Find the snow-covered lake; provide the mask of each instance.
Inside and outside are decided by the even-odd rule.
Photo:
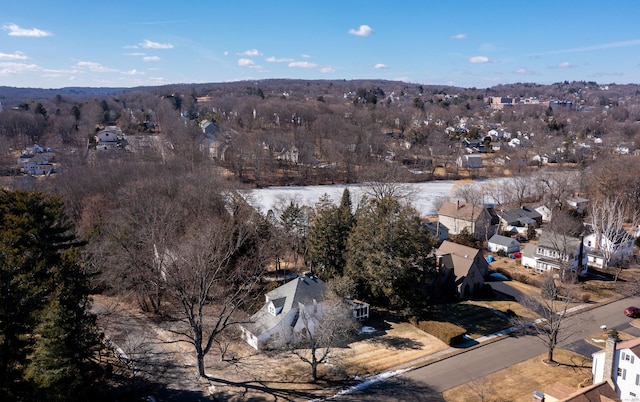
[[[370,187],[358,183],[350,185],[298,186],[272,187],[252,190],[250,192],[252,198],[251,202],[256,208],[265,213],[270,209],[279,209],[278,206],[287,205],[291,199],[299,204],[313,207],[325,193],[337,204],[340,200],[344,190],[347,186],[351,194],[352,202],[355,206],[362,196]],[[458,181],[452,180],[438,181],[406,184],[411,190],[412,195],[409,200],[422,216],[437,214],[435,205],[440,198],[449,196],[452,189]]]

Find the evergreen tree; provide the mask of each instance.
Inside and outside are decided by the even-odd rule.
[[[355,281],[357,296],[386,307],[405,309],[419,308],[428,301],[430,284],[435,274],[435,263],[429,256],[433,245],[433,238],[423,229],[418,212],[411,207],[403,205],[398,199],[391,197],[369,200],[356,214],[356,222],[348,240],[348,249],[345,274]]]
[[[50,400],[86,400],[93,375],[97,371],[92,359],[100,346],[99,338],[96,334],[95,315],[86,313],[89,307],[89,288],[87,278],[77,265],[78,255],[76,250],[68,250],[62,254],[60,269],[53,273],[55,287],[35,331],[39,336],[35,343],[31,361],[26,371],[26,376],[37,385],[38,393]]]
[[[340,205],[336,206],[325,194],[317,204],[308,239],[308,246],[311,262],[318,276],[325,281],[342,275],[346,261],[345,256],[347,245],[347,240],[353,224],[353,217],[349,189],[344,189]]]
[[[42,400],[41,390],[46,389],[50,390],[45,399],[49,400],[58,398],[72,400],[80,382],[86,378],[86,366],[94,347],[98,342],[92,317],[87,314],[88,293],[84,274],[78,267],[74,245],[73,225],[66,218],[62,201],[58,197],[41,193],[20,191],[13,192],[1,190],[0,197],[0,393],[9,399],[32,400]]]

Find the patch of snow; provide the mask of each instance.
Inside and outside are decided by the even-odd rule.
[[[368,326],[363,326],[360,331],[360,332],[364,334],[368,334],[376,332],[376,329],[372,327]]]
[[[399,375],[411,370],[411,368],[381,373],[368,378],[361,383],[339,392],[331,397],[325,398],[323,400],[333,399],[340,396],[345,395],[365,389],[377,383]],[[358,376],[356,379],[360,379]]]

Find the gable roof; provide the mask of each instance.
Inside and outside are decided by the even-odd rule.
[[[247,326],[255,334],[259,334],[265,332],[279,324],[289,311],[298,308],[299,303],[308,304],[315,302],[322,303],[326,287],[325,282],[313,275],[305,275],[292,280],[266,294],[267,301],[264,306],[251,317],[252,324]],[[270,303],[273,303],[276,309],[282,308],[274,315],[267,310]]]
[[[445,202],[439,210],[438,215],[448,216],[468,221],[476,221],[481,214],[486,213],[486,209],[482,206],[474,205],[461,202],[453,203],[449,202]]]
[[[480,250],[445,240],[435,252],[437,257],[442,257],[441,263],[448,268],[453,268],[456,277],[462,277],[466,276],[473,265],[476,257],[480,251]]]
[[[445,240],[436,251],[436,256],[441,256],[447,254],[451,254],[472,259],[481,251],[474,248],[449,241]]]
[[[446,254],[441,257],[441,265],[448,269],[453,269],[455,277],[459,279],[463,278],[469,274],[469,271],[472,267],[474,262],[474,258],[467,258],[453,254]]]
[[[505,236],[497,234],[495,234],[489,239],[489,243],[491,243],[507,247],[515,243],[520,244],[518,241],[512,238]]]
[[[267,293],[266,296],[269,300],[285,299],[283,306],[283,311],[288,311],[293,307],[297,306],[297,303],[301,303],[306,304],[314,301],[321,302],[326,289],[326,284],[322,280],[315,276],[311,275],[305,275],[292,280],[281,286]]]
[[[549,231],[543,231],[539,238],[538,242],[538,246],[558,251],[564,251],[556,249],[559,247],[566,247],[566,252],[572,253],[576,251],[580,246],[581,240],[578,238]]]
[[[598,383],[575,390],[570,387],[557,383],[552,386],[549,390],[544,392],[547,395],[556,398],[561,402],[613,402],[619,400],[615,390],[615,386],[606,381]]]
[[[522,208],[514,208],[516,209],[505,210],[499,211],[498,214],[503,220],[510,224],[519,223],[528,225],[532,223],[537,220],[541,220],[542,216],[540,213],[534,210],[529,210]]]
[[[426,222],[423,224],[424,228],[428,231],[435,237],[437,237],[437,233],[438,234],[442,235],[444,233],[448,233],[449,229],[443,224],[437,221],[433,221],[435,222]]]

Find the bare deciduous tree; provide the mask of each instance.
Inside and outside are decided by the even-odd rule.
[[[463,184],[456,187],[453,192],[453,197],[459,199],[467,203],[475,205],[483,205],[483,191],[479,185],[471,183],[469,184]]]
[[[563,281],[568,282],[574,282],[585,264],[587,259],[586,251],[581,243],[583,241],[577,237],[583,233],[583,225],[579,220],[565,212],[557,210],[542,236],[540,241],[547,243],[548,246],[555,251],[556,255],[552,256],[559,266],[560,274]]]
[[[223,211],[203,218],[189,230],[178,247],[167,252],[171,255],[172,262],[163,272],[168,296],[175,302],[177,316],[187,324],[186,329],[175,331],[188,339],[195,349],[199,376],[206,376],[204,358],[224,331],[242,321],[241,317],[237,314],[239,308],[248,301],[261,277],[269,248],[264,246],[263,241],[257,232],[262,225],[254,220],[261,218],[243,204],[230,204],[231,212]]]
[[[523,327],[547,347],[547,357],[544,362],[550,364],[554,363],[554,352],[559,343],[569,338],[573,333],[571,329],[575,323],[573,319],[570,315],[570,310],[571,304],[576,302],[575,291],[575,285],[570,285],[563,290],[556,284],[551,275],[550,278],[552,285],[545,287],[544,293],[539,298],[527,297],[521,303],[529,309],[536,312],[541,318],[530,324],[527,318],[518,316],[514,320],[515,324]]]
[[[636,228],[639,222],[638,212],[628,207],[622,202],[620,198],[610,196],[602,199],[596,199],[591,202],[589,210],[588,223],[595,234],[595,238],[596,244],[593,246],[602,254],[603,260],[603,267],[607,268],[614,259],[618,260],[616,265],[615,280],[617,280],[623,265],[622,260],[628,257],[625,253],[628,249],[624,250],[629,242],[633,242],[633,235],[624,229],[627,223],[629,227]],[[634,249],[631,247],[631,255]]]
[[[311,305],[300,311],[299,323],[303,326],[299,331],[295,331],[289,339],[281,339],[277,349],[291,352],[310,366],[313,382],[319,378],[318,367],[327,361],[333,349],[345,343],[355,335],[358,325],[354,318],[353,314],[344,299],[328,291],[323,302]]]

